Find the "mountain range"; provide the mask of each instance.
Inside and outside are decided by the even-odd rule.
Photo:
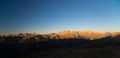
[[[86,48],[91,49],[89,48],[100,47],[106,47],[113,46],[117,47],[120,46],[120,32],[97,32],[89,30],[78,31],[64,30],[62,31],[61,31],[57,33],[42,34],[32,33],[23,33],[15,34],[1,35],[0,38],[0,58],[11,57],[16,57],[21,55],[23,56],[25,54],[34,53],[36,51],[43,51],[47,49],[53,49],[62,48],[60,49],[69,48],[71,49],[77,47]],[[38,52],[38,53],[42,54],[39,52]],[[89,52],[88,50],[87,52]]]

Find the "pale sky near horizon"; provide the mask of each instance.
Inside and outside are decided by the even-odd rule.
[[[0,34],[7,33],[12,33],[29,32],[46,33],[52,32],[56,32],[62,30],[82,30],[86,29],[96,31],[107,31],[111,30],[116,31],[120,31],[120,0],[0,0]]]

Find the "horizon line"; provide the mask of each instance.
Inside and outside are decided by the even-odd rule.
[[[87,31],[100,32],[104,33],[109,32],[120,32],[120,31],[111,30],[103,31],[95,31],[97,30],[93,31],[95,30],[86,29],[84,30],[64,30],[53,32],[17,32],[5,33],[0,33],[0,35],[13,34],[15,34],[24,33],[22,34],[26,33],[30,33],[43,34],[47,34],[54,33],[58,33],[62,31]]]

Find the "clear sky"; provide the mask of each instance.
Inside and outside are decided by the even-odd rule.
[[[86,29],[98,31],[108,31],[106,30],[120,31],[120,0],[0,0],[0,33],[11,33],[28,32],[46,33],[52,32],[56,32],[62,30],[82,30]]]

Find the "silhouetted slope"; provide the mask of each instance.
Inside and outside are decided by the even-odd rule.
[[[17,57],[20,58],[28,58],[26,57],[31,58],[120,58],[120,47],[119,46],[109,45],[107,46],[100,47],[88,48],[75,47],[73,48],[61,48],[51,49],[41,50],[43,51],[39,50],[37,52],[31,53],[23,56]]]

